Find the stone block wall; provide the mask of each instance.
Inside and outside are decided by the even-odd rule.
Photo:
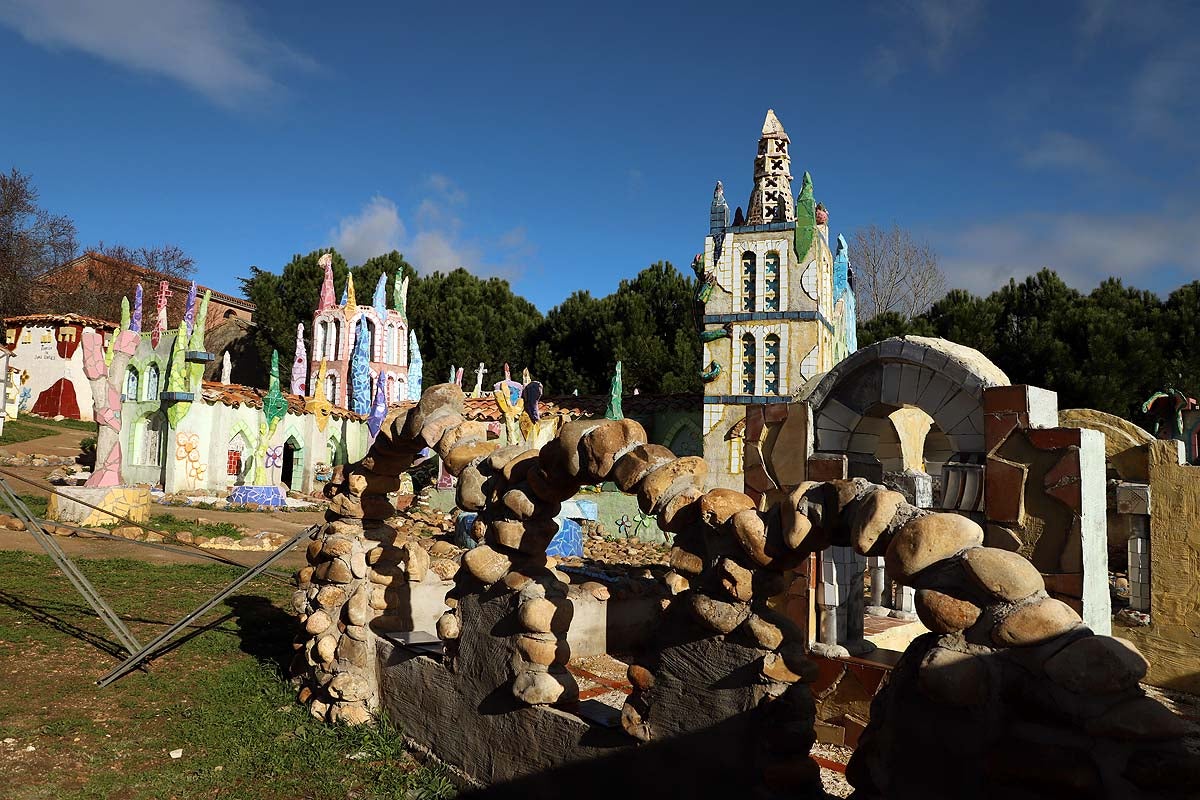
[[[983,393],[986,457],[985,480],[987,545],[1024,554],[1044,574],[1053,576],[1058,596],[1082,614],[1086,622],[1098,632],[1107,633],[1111,627],[1111,603],[1109,599],[1106,516],[1106,476],[1104,438],[1097,430],[1058,427],[1057,394],[1035,387],[1020,385],[987,388]],[[1062,590],[1075,584],[1081,587],[1078,596]]]

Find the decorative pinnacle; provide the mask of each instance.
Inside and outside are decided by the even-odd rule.
[[[777,137],[788,138],[780,121],[772,109],[768,109],[762,128],[761,135],[764,137]]]

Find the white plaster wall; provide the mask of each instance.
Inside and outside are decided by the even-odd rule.
[[[10,361],[10,367],[27,372],[29,377],[24,387],[31,389],[30,409],[35,404],[40,393],[64,377],[74,385],[81,420],[93,420],[93,397],[90,384],[83,372],[83,348],[81,342],[70,359],[65,359],[58,356],[56,337],[57,325],[30,325],[23,327],[21,335],[12,347],[14,354]],[[93,328],[85,327],[83,332],[94,332]],[[22,343],[27,333],[30,339],[28,343]]]

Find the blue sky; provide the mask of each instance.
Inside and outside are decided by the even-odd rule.
[[[703,243],[713,182],[722,179],[731,205],[746,205],[758,132],[767,107],[774,108],[792,139],[793,173],[811,172],[836,234],[870,222],[908,226],[937,249],[950,284],[982,292],[1047,265],[1084,290],[1111,273],[1160,293],[1200,276],[1200,138],[1200,11],[1195,4],[1091,2],[1036,3],[933,0],[879,3],[407,3],[353,4],[203,0],[0,0],[0,92],[6,119],[0,127],[0,165],[31,173],[47,208],[75,219],[82,243],[179,244],[197,259],[202,283],[231,292],[251,264],[276,270],[294,254],[334,244],[353,261],[397,247],[422,271],[464,266],[481,275],[502,275],[544,311],[580,287],[603,295],[656,259],[685,268]]]

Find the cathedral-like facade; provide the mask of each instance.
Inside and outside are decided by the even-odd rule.
[[[315,394],[319,380],[325,399],[335,406],[365,414],[376,395],[379,381],[384,381],[386,401],[391,404],[411,399],[410,376],[410,330],[406,312],[407,281],[397,278],[391,304],[387,297],[386,276],[381,276],[372,303],[359,305],[356,300],[352,276],[348,275],[346,288],[341,304],[335,301],[331,256],[327,254],[320,259],[325,273],[318,304],[313,319],[312,348],[308,356],[308,394]],[[366,395],[359,391],[357,404],[355,399],[354,370],[356,351],[367,355],[370,382]],[[420,391],[418,377],[416,391]]]
[[[772,405],[789,403],[806,381],[825,372],[856,348],[854,298],[845,240],[838,236],[835,253],[829,243],[828,212],[814,200],[811,178],[804,172],[799,193],[792,197],[790,139],[773,111],[768,109],[754,163],[754,186],[745,215],[740,207],[731,216],[720,181],[715,189],[703,258],[695,265],[701,281],[700,298],[703,302],[704,453],[710,467],[710,485],[742,490],[744,423],[748,406],[763,406],[769,420]]]

